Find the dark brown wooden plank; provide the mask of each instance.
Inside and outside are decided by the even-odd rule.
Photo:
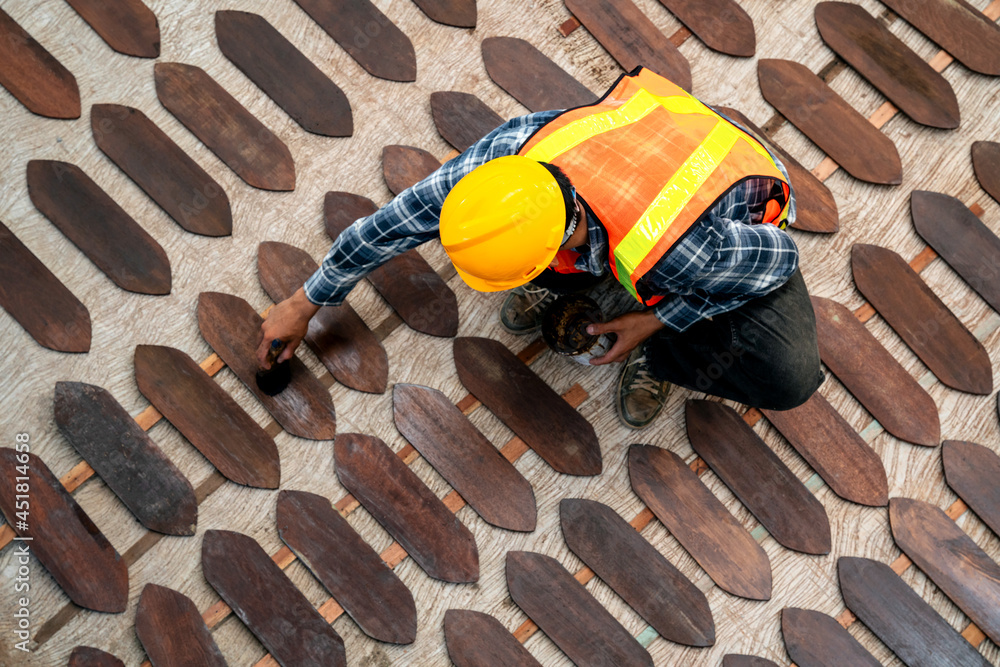
[[[733,409],[720,403],[701,400],[689,400],[686,405],[687,434],[694,450],[754,515],[777,542],[790,549],[817,555],[829,553],[831,546],[830,522],[822,505]]]
[[[125,409],[104,388],[77,382],[56,382],[54,409],[56,424],[64,436],[133,514],[147,529],[171,535],[194,535],[197,520],[198,504],[192,485]]]
[[[574,475],[599,475],[603,465],[600,445],[593,426],[564,400],[535,373],[500,342],[485,338],[462,337],[454,341],[454,359],[460,381],[480,401],[557,472]]]
[[[903,552],[995,643],[1000,643],[1000,567],[939,508],[921,501],[905,498],[892,498],[889,505],[890,523],[894,539]]]
[[[75,119],[81,116],[81,103],[78,85],[74,76],[52,55],[5,12],[0,8],[0,84],[31,112],[42,116],[59,119]]]
[[[160,54],[160,32],[156,15],[140,0],[67,0],[68,4],[86,21],[111,48],[120,53],[127,55],[145,58],[157,58]]]
[[[206,579],[282,667],[326,667],[347,664],[343,640],[253,538],[239,533],[220,530],[208,530],[202,545],[202,568]]]
[[[995,76],[1000,75],[1000,30],[994,22],[964,0],[882,0],[886,5],[973,71]]]
[[[476,0],[414,0],[415,4],[432,20],[445,25],[462,28],[474,28],[476,24],[477,13]]]
[[[14,448],[2,447],[0,451],[0,511],[17,536],[31,539],[28,543],[14,546],[14,554],[34,554],[70,599],[79,606],[98,611],[117,613],[125,610],[128,599],[128,573],[126,564],[93,522],[39,457],[26,451],[16,452]],[[18,484],[27,484],[30,492],[30,512],[25,514],[23,505],[18,509],[15,501],[24,499],[23,485],[18,491]],[[31,441],[17,441],[21,448],[33,446]]]
[[[687,60],[673,44],[641,11],[631,0],[564,0],[566,7],[612,56],[627,73],[639,66],[644,66],[661,75],[688,91],[692,89],[690,66]]]
[[[734,654],[729,654],[723,657],[722,667],[777,667],[777,664],[769,660],[760,657]]]
[[[305,341],[337,381],[355,390],[373,393],[384,393],[388,377],[388,358],[382,344],[349,304],[345,302],[340,306],[321,307],[310,321]],[[288,299],[320,267],[307,252],[290,245],[277,242],[262,242],[258,248],[258,277],[264,289],[275,303]]]
[[[946,385],[958,390],[981,395],[992,394],[992,365],[987,350],[936,295],[902,257],[893,251],[876,245],[855,244],[852,249],[852,272],[856,286],[875,309],[937,377]]]
[[[334,406],[328,391],[296,356],[289,360],[291,376],[290,384],[276,396],[269,396],[259,389],[255,379],[258,368],[256,353],[262,319],[246,301],[235,296],[211,292],[202,292],[199,299],[197,312],[200,332],[209,344],[286,431],[296,436],[317,440],[332,440],[337,432]]]
[[[479,580],[479,559],[477,546],[473,535],[430,489],[379,438],[358,434],[342,434],[334,441],[335,467],[339,480],[402,546],[414,561],[431,577],[453,583],[473,583]]]
[[[383,174],[386,185],[393,194],[397,195],[430,175],[442,165],[439,160],[426,150],[410,146],[396,145],[390,145],[383,148],[382,158],[383,162]]]
[[[916,231],[994,310],[1000,311],[1000,239],[975,214],[956,198],[939,193],[924,191],[912,191],[911,196],[911,213]]]
[[[150,583],[144,587],[136,610],[135,631],[153,667],[183,667],[197,665],[204,667],[225,667],[227,664],[194,603],[186,596],[174,590]]]
[[[518,471],[443,393],[435,389],[411,384],[395,384],[393,388],[393,415],[397,429],[487,523],[510,530],[532,532],[536,525],[536,506],[532,487]]]
[[[947,483],[993,532],[1000,536],[1000,466],[1000,457],[992,450],[976,443],[952,440],[943,442],[942,459]]]
[[[524,551],[509,551],[506,557],[506,579],[511,598],[573,662],[581,667],[621,667],[625,665],[653,665],[652,659],[642,645],[556,560],[546,555]]]
[[[916,122],[933,127],[948,129],[958,128],[960,121],[960,110],[955,94],[947,80],[870,14],[859,6],[844,2],[822,2],[815,7],[815,18],[820,35],[826,44],[881,92],[898,108]]]
[[[743,8],[733,0],[659,0],[669,10],[696,36],[709,48],[728,55],[739,57],[752,57],[755,53],[756,40],[753,21]]]
[[[380,641],[399,644],[409,644],[415,640],[417,625],[416,607],[411,592],[325,497],[300,491],[282,490],[277,496],[277,526],[280,537],[307,567],[366,634]]]
[[[936,405],[930,396],[885,349],[847,307],[828,299],[811,297],[816,316],[818,340],[822,361],[885,429],[896,437],[915,444],[933,447],[940,443],[940,422]]]
[[[430,101],[433,120],[440,135],[458,151],[464,151],[474,143],[503,123],[503,119],[479,98],[471,94],[455,91],[439,91],[431,94]]]
[[[452,337],[457,334],[458,326],[457,296],[417,251],[413,248],[369,273],[367,277],[370,283],[399,315],[407,325],[417,331],[435,336]],[[357,195],[341,192],[328,192],[325,199],[324,212],[327,233],[335,240],[343,230],[357,219],[375,213],[378,209],[371,200]]]
[[[832,617],[816,611],[787,607],[781,611],[781,624],[785,645],[792,660],[798,667],[840,667],[844,665],[855,667],[879,667],[881,663],[874,659],[854,637]]]
[[[974,170],[976,176],[982,188],[996,200],[1000,203],[1000,142],[978,141],[972,144],[971,152]]]
[[[498,620],[485,613],[468,610],[449,609],[444,616],[444,632],[449,657],[456,667],[541,667],[540,663],[514,638]]]
[[[579,499],[563,499],[560,504],[560,518],[563,535],[568,546],[592,570],[648,622],[659,635],[671,641],[690,646],[705,647],[715,643],[715,627],[708,601],[704,594],[668,561],[627,522],[609,507],[596,501]]]
[[[798,230],[819,233],[833,233],[839,230],[839,217],[837,205],[832,193],[827,186],[783,149],[771,141],[763,131],[738,110],[727,107],[716,107],[716,110],[742,125],[777,154],[788,172],[790,183],[795,192],[796,200],[796,222],[789,226]]]
[[[83,646],[77,646],[72,652],[69,659],[68,667],[124,667],[124,663],[115,656],[95,648]]]
[[[487,73],[494,82],[532,112],[556,109],[572,108],[597,102],[597,96],[533,45],[521,38],[501,36],[487,38],[482,41],[481,50]]]
[[[63,352],[86,352],[90,350],[91,336],[91,323],[89,311],[65,286],[4,224],[0,221],[0,266],[5,267],[0,273],[0,305],[43,347]]]
[[[323,136],[346,137],[353,134],[353,122],[350,104],[345,94],[307,57],[265,19],[257,14],[238,11],[217,11],[215,15],[216,38],[222,53],[300,125],[306,130]]]
[[[842,557],[838,560],[838,572],[841,591],[848,608],[910,667],[985,667],[989,664],[982,655],[901,579],[888,565],[864,558]]]
[[[291,153],[285,144],[201,68],[187,64],[159,62],[153,67],[157,97],[166,108],[241,178],[251,186],[271,191],[290,191],[295,189],[295,166]]]
[[[902,167],[899,155],[893,142],[846,102],[821,79],[805,66],[789,60],[761,59],[758,63],[758,78],[764,98],[814,143],[855,178],[877,184],[898,185],[902,180]]]
[[[213,237],[226,236],[232,233],[232,215],[228,197],[222,187],[142,112],[131,107],[109,104],[98,104],[91,107],[91,123],[94,139],[100,149],[153,200],[186,231]]]
[[[168,257],[161,246],[149,234],[79,167],[66,162],[33,160],[27,166],[27,182],[29,195],[34,205],[102,271],[120,288],[133,292],[156,295],[169,294],[171,287],[171,271]]]
[[[888,488],[886,472],[879,456],[840,415],[817,390],[802,406],[787,411],[761,410],[765,416],[836,494],[847,500],[868,506],[885,506],[888,502]]]
[[[413,46],[409,38],[369,0],[295,0],[297,4],[337,42],[363,68],[374,76],[394,81],[409,82],[416,80],[416,58]]]
[[[753,600],[768,600],[771,594],[772,578],[769,558],[761,547],[681,459],[673,452],[653,446],[636,444],[630,447],[628,457],[629,473],[632,489],[716,583],[726,592]]]
[[[278,450],[272,438],[192,359],[182,351],[165,346],[137,345],[134,354],[135,377],[139,390],[164,417],[227,478],[237,483],[260,488],[277,488],[280,482],[280,467]]]

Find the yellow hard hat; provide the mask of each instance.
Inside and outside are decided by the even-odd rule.
[[[478,167],[461,179],[446,197],[440,217],[440,237],[443,246],[461,278],[472,288],[486,292],[510,289],[527,283],[548,267],[562,242],[566,224],[566,208],[562,192],[554,176],[537,161],[517,155],[496,158]]]

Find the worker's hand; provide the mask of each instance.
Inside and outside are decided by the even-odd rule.
[[[617,335],[617,340],[609,351],[603,356],[591,359],[590,364],[595,365],[601,365],[624,360],[635,348],[649,337],[665,326],[657,319],[652,311],[626,313],[606,323],[596,323],[588,326],[587,330],[591,335],[613,333]]]
[[[290,297],[271,308],[261,327],[261,333],[257,350],[257,359],[259,367],[264,369],[271,368],[267,361],[267,354],[272,340],[276,339],[286,342],[286,347],[276,361],[280,363],[290,359],[306,334],[311,317],[319,310],[319,306],[311,303],[305,295],[304,289],[300,288]]]

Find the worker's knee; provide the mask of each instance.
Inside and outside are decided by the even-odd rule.
[[[758,407],[775,410],[788,410],[802,405],[820,386],[824,378],[815,339],[800,341],[787,347],[782,356],[772,360],[766,376],[762,378],[757,390],[759,401]]]

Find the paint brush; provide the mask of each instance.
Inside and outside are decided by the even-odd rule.
[[[265,395],[274,396],[285,390],[291,379],[291,371],[288,361],[277,364],[276,360],[285,349],[285,342],[275,338],[271,343],[266,358],[269,368],[258,368],[255,379],[258,387]]]

